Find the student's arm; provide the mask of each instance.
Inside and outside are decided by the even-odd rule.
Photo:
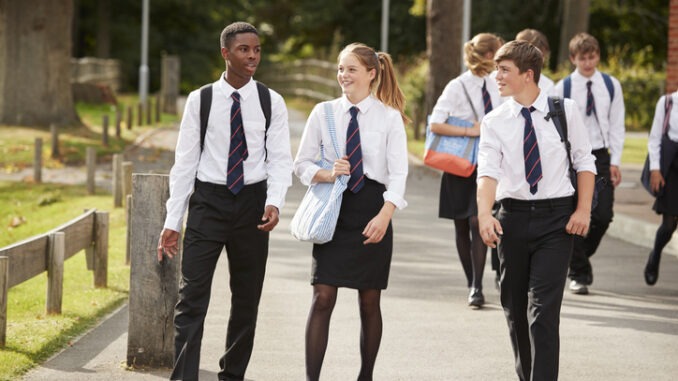
[[[570,218],[566,227],[566,231],[571,234],[586,235],[590,223],[591,205],[594,187],[596,170],[595,163],[595,158],[591,153],[591,147],[587,133],[579,110],[574,102],[570,100],[565,100],[564,105],[567,117],[568,129],[568,135],[571,145],[571,149],[573,166],[577,173],[577,188],[578,202],[575,211]]]
[[[665,180],[662,175],[660,169],[660,153],[663,123],[665,116],[665,96],[662,96],[658,101],[655,108],[655,112],[647,146],[650,162],[650,182],[651,188],[656,194],[665,184]]]
[[[482,177],[478,179],[477,190],[478,217],[479,229],[481,237],[486,245],[492,248],[495,248],[503,232],[501,225],[497,219],[492,214],[492,209],[496,195],[497,181],[489,177]]]
[[[583,171],[577,173],[577,181],[578,187],[577,191],[578,199],[576,208],[574,212],[571,216],[566,226],[566,231],[570,234],[574,234],[582,236],[586,235],[588,231],[591,217],[591,206],[595,179],[595,175],[593,172]]]
[[[430,123],[431,131],[439,135],[454,136],[467,136],[476,137],[480,135],[480,125],[476,120],[473,124],[473,127],[462,127],[449,124],[445,123]]]
[[[610,106],[609,121],[609,129],[610,161],[610,174],[612,185],[615,187],[619,185],[622,178],[620,168],[619,170],[625,135],[625,107],[623,97],[622,87],[616,78],[612,78],[615,94]]]

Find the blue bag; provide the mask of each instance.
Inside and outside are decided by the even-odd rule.
[[[332,183],[321,182],[310,185],[291,221],[290,228],[292,235],[298,240],[321,244],[331,241],[335,230],[341,206],[343,192],[347,187],[349,175],[341,175]],[[324,106],[326,119],[336,156],[340,157],[337,141],[332,106],[330,102],[325,102]],[[321,148],[321,160],[317,164],[324,169],[331,169],[334,164],[325,158],[323,146]]]
[[[478,137],[462,136],[447,136],[441,135],[431,132],[429,124],[426,133],[424,161],[425,165],[462,177],[467,177],[471,176],[476,168],[478,151]],[[451,125],[468,128],[472,127],[474,123],[455,117],[451,116],[447,119],[446,123]]]

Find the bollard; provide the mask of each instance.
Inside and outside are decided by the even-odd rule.
[[[58,136],[58,132],[57,128],[55,124],[50,124],[51,144],[51,157],[52,159],[56,159],[60,156],[59,149]]]
[[[131,263],[130,274],[128,343],[127,352],[127,366],[172,367],[174,358],[174,330],[173,319],[180,276],[181,253],[171,260],[165,258],[160,263],[155,256],[159,234],[162,230],[166,213],[165,204],[169,196],[169,175],[141,174],[133,174],[132,189],[132,204],[131,219],[128,225]]]
[[[156,117],[155,121],[156,123],[160,123],[161,119],[161,98],[159,94],[156,98],[155,106],[155,113]]]
[[[122,207],[123,189],[123,173],[122,162],[123,158],[122,154],[114,154],[112,162],[112,189],[114,208]]]
[[[103,115],[102,122],[102,144],[107,147],[109,146],[108,126],[109,122],[109,116],[107,115]]]
[[[3,255],[0,259],[0,349],[4,348],[6,344],[7,315],[7,310],[8,302],[7,302],[9,286],[9,258]]]
[[[137,105],[138,113],[137,120],[137,124],[138,126],[142,126],[143,124],[143,105],[144,104],[140,103]]]
[[[95,194],[95,184],[96,162],[96,151],[94,147],[87,147],[86,152],[86,166],[87,174],[86,178],[87,190],[88,194],[92,195]]]
[[[115,134],[116,138],[120,139],[121,135],[121,113],[120,109],[116,106],[115,115]]]
[[[46,310],[46,314],[61,314],[62,307],[64,268],[65,242],[65,232],[56,232],[49,235],[48,264],[47,274],[48,282],[47,287]]]
[[[127,129],[130,130],[132,129],[133,115],[132,107],[128,105],[127,110],[127,119],[126,123],[127,125]]]
[[[42,138],[35,138],[34,161],[34,180],[37,184],[42,182],[42,147],[43,145]]]
[[[148,125],[152,125],[152,114],[151,109],[152,111],[152,104],[150,96],[147,100],[145,105],[144,106],[146,118],[146,124]]]
[[[95,288],[107,288],[108,253],[109,221],[109,213],[96,211],[95,214],[93,257],[94,285]]]

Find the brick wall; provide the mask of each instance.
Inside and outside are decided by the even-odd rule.
[[[668,43],[667,71],[666,88],[666,92],[672,92],[678,90],[678,0],[670,0],[669,20]]]

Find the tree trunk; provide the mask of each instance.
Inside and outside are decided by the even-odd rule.
[[[427,54],[430,64],[430,71],[426,94],[426,106],[427,114],[430,114],[432,109],[447,83],[453,78],[459,75],[461,70],[461,65],[463,14],[463,0],[428,0],[427,5]]]
[[[73,14],[73,0],[0,0],[0,124],[36,126],[49,127],[51,123],[60,126],[81,124],[74,107],[70,80],[71,74],[71,26]]]
[[[98,20],[96,45],[98,58],[110,58],[111,35],[110,34],[111,5],[110,0],[99,0],[97,4],[98,10]]]
[[[569,62],[569,42],[573,36],[581,32],[588,32],[590,9],[590,0],[567,0],[563,2],[563,14],[558,56],[558,65]]]

